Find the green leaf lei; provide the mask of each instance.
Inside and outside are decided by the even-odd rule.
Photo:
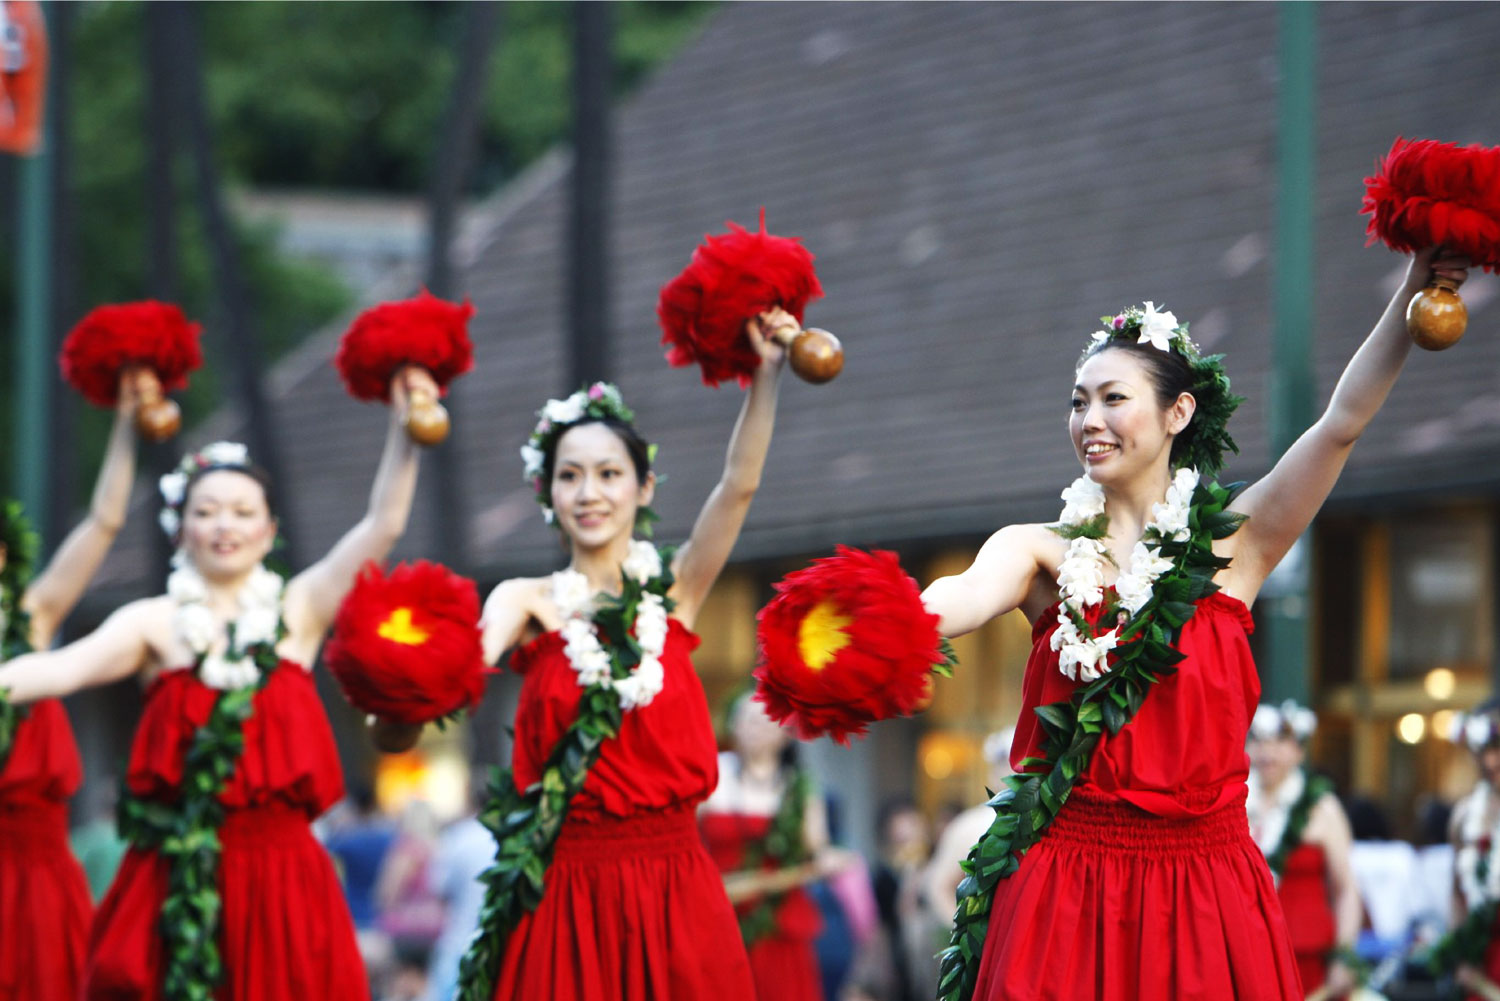
[[[1464,919],[1454,928],[1446,933],[1432,945],[1426,956],[1426,964],[1431,972],[1439,976],[1449,974],[1462,964],[1482,967],[1487,950],[1492,940],[1495,924],[1500,913],[1500,900],[1488,896],[1478,905],[1469,909]],[[1479,886],[1485,886],[1488,879],[1490,851],[1480,851],[1476,867],[1476,879]]]
[[[1181,629],[1196,611],[1195,602],[1219,590],[1212,577],[1230,563],[1212,552],[1213,541],[1231,536],[1246,518],[1227,509],[1244,484],[1223,487],[1215,482],[1197,485],[1192,498],[1187,541],[1162,541],[1159,551],[1174,565],[1157,579],[1151,598],[1120,630],[1112,668],[1097,680],[1077,688],[1069,700],[1036,707],[1044,732],[1042,755],[1024,759],[1021,774],[1007,777],[1005,787],[986,804],[996,809],[996,818],[962,865],[967,874],[958,888],[958,904],[950,944],[940,955],[938,1001],[968,1001],[973,995],[997,882],[1017,871],[1022,855],[1036,844],[1088,766],[1092,752],[1105,733],[1116,734],[1136,715],[1151,686],[1173,672],[1183,656],[1174,646]],[[1102,620],[1116,616],[1118,605],[1109,592]],[[1090,528],[1102,534],[1103,524],[1083,525],[1085,535]]]
[[[0,572],[0,621],[5,625],[0,634],[0,664],[31,651],[29,614],[22,607],[21,598],[30,579],[41,542],[31,528],[20,503],[13,499],[4,499],[0,504],[0,543],[6,550],[5,566]],[[27,709],[10,704],[7,690],[0,687],[0,771],[5,767],[16,729],[25,717]]]
[[[538,907],[559,834],[570,807],[601,752],[604,740],[617,736],[623,716],[618,691],[599,682],[582,690],[578,716],[550,752],[539,780],[523,790],[516,787],[512,769],[495,770],[479,821],[494,834],[497,845],[495,860],[479,877],[486,888],[477,931],[460,963],[458,1001],[492,1001],[495,982],[510,934],[524,915]],[[631,632],[642,596],[648,593],[661,597],[669,613],[675,604],[667,595],[674,581],[670,568],[672,549],[664,546],[660,550],[662,573],[642,584],[623,572],[620,596],[599,595],[593,620],[610,655],[612,679],[627,677],[641,660],[641,649]]]
[[[1285,829],[1276,849],[1267,858],[1268,867],[1279,877],[1283,873],[1288,857],[1300,845],[1313,808],[1322,797],[1334,791],[1334,785],[1328,778],[1311,773],[1304,769],[1305,785],[1302,793],[1290,809]]]
[[[279,622],[276,641],[256,644],[244,650],[261,673],[256,685],[220,693],[207,721],[196,731],[186,752],[178,799],[170,804],[124,794],[121,798],[117,819],[121,836],[137,848],[155,850],[168,864],[168,890],[159,919],[166,968],[163,977],[163,997],[168,1001],[211,1001],[225,970],[217,941],[222,904],[217,880],[222,846],[218,834],[226,813],[219,797],[236,768],[244,748],[243,726],[253,713],[253,696],[264,687],[280,662],[274,647],[286,633],[285,622]],[[228,641],[234,650],[233,624]]]
[[[747,844],[740,867],[742,871],[759,872],[769,861],[778,869],[800,865],[809,859],[803,830],[806,805],[812,790],[811,778],[803,768],[793,768],[777,811],[764,835]],[[776,913],[785,895],[785,891],[763,895],[756,902],[754,907],[740,915],[739,924],[743,940],[748,948],[774,931]]]

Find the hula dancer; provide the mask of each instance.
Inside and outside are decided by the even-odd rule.
[[[945,955],[940,991],[942,999],[1099,999],[1103,1001],[1272,1000],[1301,996],[1297,968],[1273,880],[1246,824],[1247,736],[1260,688],[1248,641],[1251,606],[1266,577],[1309,525],[1334,485],[1352,449],[1391,389],[1411,348],[1404,318],[1409,300],[1435,275],[1456,286],[1466,278],[1468,259],[1427,250],[1415,255],[1401,288],[1341,377],[1326,411],[1262,480],[1237,493],[1212,483],[1230,439],[1225,424],[1237,403],[1217,356],[1202,356],[1174,315],[1149,302],[1105,320],[1076,367],[1070,399],[1069,437],[1084,472],[1064,493],[1065,507],[1057,523],[1006,526],[989,539],[967,571],[932,583],[923,596],[945,636],[961,635],[1017,607],[1035,624],[1012,760],[1018,771],[994,802],[998,817],[969,858],[975,874],[960,887],[953,946]]]

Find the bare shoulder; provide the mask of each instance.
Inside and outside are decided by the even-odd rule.
[[[544,602],[550,605],[550,577],[518,577],[502,581],[492,589],[484,603],[485,614],[508,610],[533,611]]]

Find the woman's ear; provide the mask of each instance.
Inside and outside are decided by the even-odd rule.
[[[1187,428],[1196,410],[1196,399],[1192,394],[1185,392],[1180,394],[1169,410],[1168,415],[1168,429],[1171,434],[1177,435]]]
[[[648,472],[645,480],[641,486],[639,506],[650,506],[654,497],[654,492],[656,484],[656,477],[654,472]]]

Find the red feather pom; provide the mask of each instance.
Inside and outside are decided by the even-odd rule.
[[[349,393],[357,399],[389,401],[390,381],[397,371],[409,363],[427,369],[444,394],[450,381],[473,367],[472,348],[466,327],[475,310],[467,299],[460,305],[437,298],[424,290],[412,299],[382,303],[361,312],[343,336],[334,359]]]
[[[704,383],[712,387],[732,377],[746,386],[760,362],[743,329],[747,319],[778,305],[801,322],[807,303],[824,294],[813,267],[814,256],[796,239],[767,234],[762,210],[759,232],[750,232],[731,221],[728,234],[705,236],[685,270],[661,289],[657,313],[663,331],[662,344],[671,346],[665,356],[674,367],[699,363]]]
[[[341,606],[323,657],[349,701],[358,709],[399,723],[418,724],[433,721],[465,707],[474,707],[483,694],[489,669],[484,665],[479,625],[480,605],[474,583],[435,563],[398,564],[387,576],[374,563],[367,564]]]
[[[759,614],[760,664],[754,673],[759,685],[756,695],[773,719],[793,725],[804,740],[826,734],[846,745],[850,734],[863,735],[868,723],[910,713],[926,704],[932,669],[946,659],[939,649],[938,616],[925,611],[916,582],[902,570],[894,552],[865,552],[840,545],[834,556],[820,559],[776,584],[777,595]]]
[[[1368,244],[1380,240],[1399,252],[1413,252],[1438,244],[1468,256],[1474,264],[1492,272],[1500,268],[1500,147],[1464,146],[1432,140],[1406,140],[1398,136],[1386,157],[1377,163],[1377,174],[1365,179],[1366,189],[1361,212],[1371,215],[1367,228]]]
[[[185,388],[188,374],[201,366],[200,324],[189,322],[178,305],[149,300],[100,306],[88,313],[66,336],[58,360],[63,377],[91,403],[106,408],[117,404],[120,374],[126,367],[138,365],[154,369],[166,393]]]

